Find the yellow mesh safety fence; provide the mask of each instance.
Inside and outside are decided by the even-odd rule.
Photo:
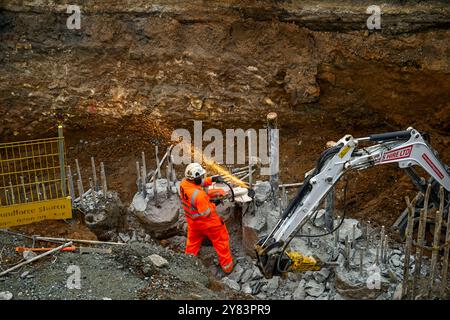
[[[42,208],[32,204],[39,202],[41,206],[43,205],[47,206],[58,203],[66,203],[67,197],[67,181],[65,171],[65,155],[64,138],[62,134],[62,127],[58,126],[58,137],[16,142],[4,143],[0,143],[0,212],[3,212],[4,217],[13,215],[12,212],[18,212],[30,210],[34,208],[38,211],[42,211]],[[10,222],[9,225],[14,224],[25,224],[18,222],[19,223]],[[39,220],[46,219],[42,215]],[[3,226],[7,225],[3,222]]]

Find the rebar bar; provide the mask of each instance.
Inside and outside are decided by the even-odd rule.
[[[136,161],[136,166],[137,180],[137,184],[138,192],[142,192],[142,184],[140,170],[140,165],[139,161]]]
[[[103,162],[100,162],[100,170],[101,180],[103,195],[106,199],[107,193],[107,181],[105,169],[104,164]]]
[[[158,153],[159,155],[159,150],[158,145],[155,145],[155,154],[156,164],[160,163],[159,162],[159,158]],[[158,166],[157,168],[157,178],[160,179],[161,177],[161,170]]]
[[[415,200],[417,197],[413,200],[413,203],[410,202],[409,197],[405,197],[407,205],[408,215],[408,220],[405,235],[406,240],[405,245],[404,269],[403,272],[402,295],[403,298],[408,292],[409,267],[412,242],[412,233],[414,224]]]
[[[95,191],[98,191],[98,181],[97,177],[95,161],[94,157],[91,157],[91,163],[92,171],[93,183],[94,189],[91,190]]]
[[[79,164],[78,159],[75,159],[77,174],[77,181],[78,179],[77,185],[79,193],[80,199],[84,193],[84,190],[82,181],[81,172]]]
[[[142,150],[141,155],[142,160],[143,174],[145,178],[147,175],[146,162],[145,158],[145,154]],[[159,171],[159,168],[157,168],[157,171]]]

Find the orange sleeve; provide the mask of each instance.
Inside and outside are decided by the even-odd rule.
[[[202,183],[202,187],[207,187],[211,185],[212,185],[212,178],[210,177],[208,177],[204,179]]]
[[[210,212],[214,211],[216,207],[215,204],[211,203],[208,196],[205,191],[200,191],[195,200],[195,206],[200,214],[206,213],[207,210],[210,210]]]

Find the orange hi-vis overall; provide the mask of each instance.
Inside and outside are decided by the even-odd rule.
[[[233,266],[233,261],[230,249],[229,236],[226,226],[221,218],[217,213],[215,204],[211,203],[207,194],[202,187],[206,187],[212,184],[212,179],[209,177],[203,180],[202,185],[198,185],[184,178],[180,185],[180,195],[188,226],[187,235],[187,239],[185,253],[190,254],[197,255],[200,249],[203,240],[205,236],[210,239],[218,255],[220,264],[224,272],[228,272],[232,270]]]

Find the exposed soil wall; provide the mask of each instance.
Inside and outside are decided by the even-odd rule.
[[[128,202],[135,190],[134,179],[123,178],[134,175],[136,158],[142,150],[153,150],[152,144],[173,128],[192,127],[192,119],[205,120],[207,125],[222,128],[261,127],[267,111],[275,111],[280,115],[281,133],[281,176],[284,181],[298,181],[313,166],[327,140],[336,140],[348,133],[360,136],[378,132],[404,129],[409,126],[431,132],[433,146],[438,150],[443,161],[449,163],[450,124],[450,7],[444,2],[418,2],[388,1],[382,6],[382,30],[373,32],[366,29],[367,1],[305,1],[192,1],[182,5],[177,1],[78,1],[82,8],[82,30],[67,30],[66,25],[66,5],[47,1],[4,1],[0,18],[0,141],[52,135],[55,130],[56,118],[64,118],[70,160],[77,157],[88,166],[90,155],[106,162],[112,185]],[[403,207],[403,196],[413,190],[406,178],[394,167],[376,168],[353,178],[349,203],[353,215],[375,215],[380,223],[391,224]]]

